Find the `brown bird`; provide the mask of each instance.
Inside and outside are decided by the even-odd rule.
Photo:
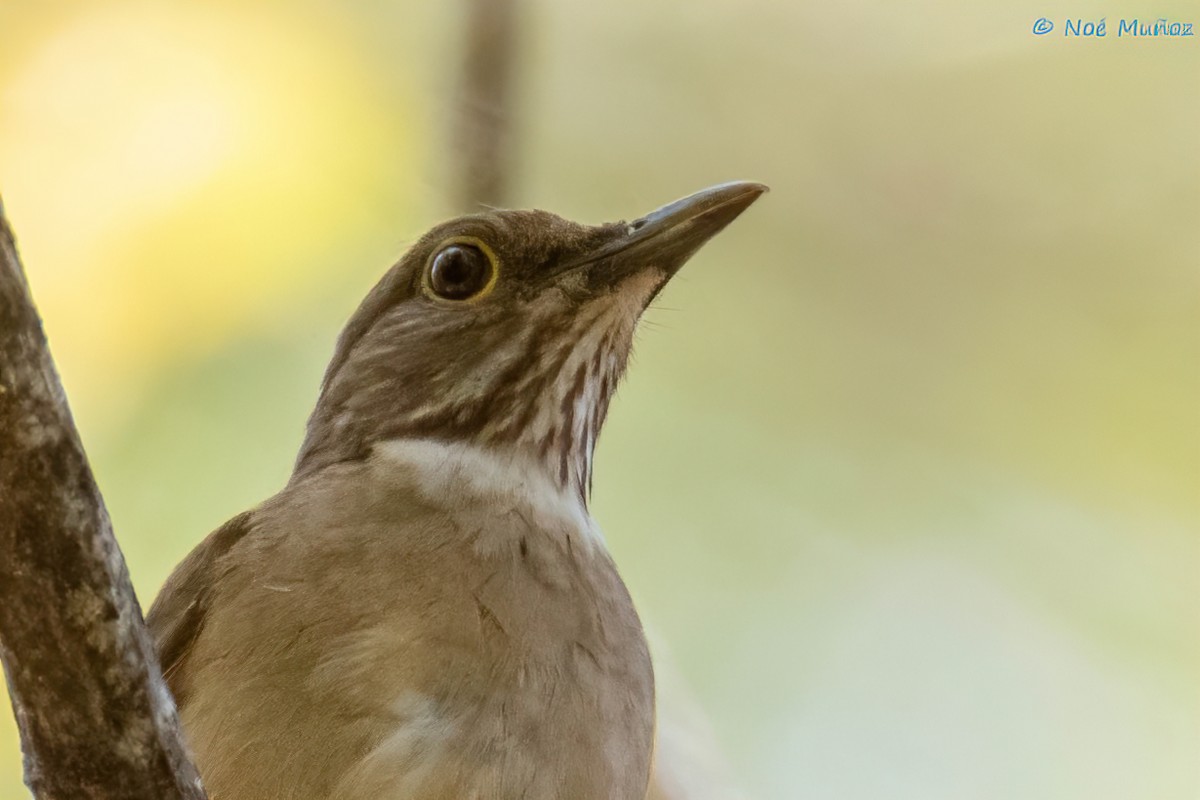
[[[654,728],[654,681],[642,625],[588,509],[593,450],[643,311],[685,260],[752,203],[767,187],[742,181],[709,188],[629,223],[584,226],[543,211],[494,211],[461,217],[435,227],[411,248],[366,297],[339,338],[292,475],[281,493],[224,524],[186,557],[166,583],[147,617],[198,768],[213,800],[642,800],[647,792]]]

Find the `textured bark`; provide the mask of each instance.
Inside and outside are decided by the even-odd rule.
[[[86,460],[17,255],[13,238],[0,204],[0,652],[21,737],[27,783],[39,800],[202,800],[204,793],[182,743],[174,703],[166,688],[100,494]]]
[[[518,26],[518,0],[468,0],[465,4],[465,40],[451,155],[454,160],[454,203],[464,211],[477,211],[481,203],[498,207],[508,206],[512,169],[513,78]]]

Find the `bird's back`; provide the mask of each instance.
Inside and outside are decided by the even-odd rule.
[[[172,576],[149,616],[202,775],[213,800],[344,799],[448,800],[573,799],[642,800],[648,778],[653,720],[653,677],[640,624],[624,587],[584,508],[529,474],[481,461],[482,453],[430,443],[384,443],[365,461],[330,467],[293,484],[264,505],[215,533]]]

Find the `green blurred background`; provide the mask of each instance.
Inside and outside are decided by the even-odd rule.
[[[591,222],[634,216],[707,184],[739,178],[767,181],[774,190],[694,260],[653,309],[599,449],[594,509],[632,589],[704,709],[738,780],[753,798],[1042,798],[1195,800],[1200,785],[1200,39],[1117,39],[1119,18],[1200,20],[1194,3],[889,2],[529,2],[524,6],[517,103],[515,201]],[[211,529],[283,485],[337,330],[375,279],[426,226],[446,215],[455,155],[447,146],[462,28],[458,4],[212,1],[0,2],[0,186],[76,417],[144,606],[180,557]],[[16,734],[9,714],[0,714],[0,797],[23,797]],[[1106,39],[1062,38],[1063,18],[1108,19]],[[1030,33],[1042,15],[1057,23],[1051,36]]]

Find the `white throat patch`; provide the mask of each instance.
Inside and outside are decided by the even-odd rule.
[[[492,448],[465,443],[450,443],[429,439],[405,439],[385,440],[376,444],[374,450],[378,457],[389,463],[409,468],[416,477],[418,490],[432,499],[443,500],[448,497],[464,497],[470,500],[494,501],[527,512],[531,521],[549,529],[566,526],[567,530],[579,532],[584,543],[605,548],[603,537],[579,495],[556,482],[541,463],[516,453],[511,454]]]

